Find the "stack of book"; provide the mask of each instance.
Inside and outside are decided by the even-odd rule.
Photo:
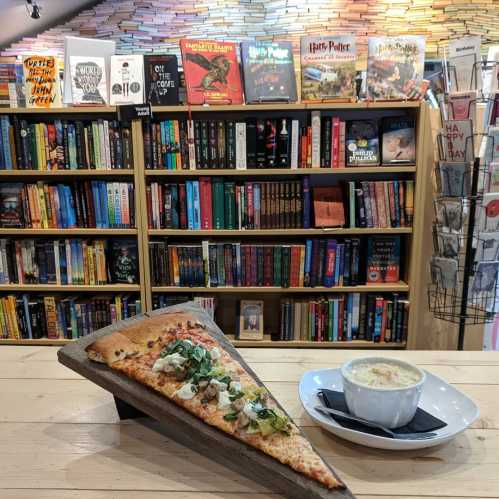
[[[380,295],[361,293],[351,293],[343,295],[314,299],[298,300],[286,299],[281,301],[280,312],[280,325],[279,334],[272,339],[288,341],[292,340],[313,341],[341,341],[364,340],[376,342],[402,342],[407,336],[409,302],[395,293],[390,295]]]
[[[187,287],[204,286],[214,287],[221,286],[249,287],[253,286],[302,287],[357,285],[361,283],[360,266],[360,238],[351,238],[340,242],[334,239],[308,239],[305,244],[245,244],[229,242],[212,243],[207,241],[190,245],[172,244],[162,241],[153,241],[149,243],[153,286],[183,286]]]
[[[0,185],[0,227],[47,228],[129,228],[135,227],[135,202],[134,187],[132,183],[122,182],[87,181],[70,184],[48,184],[40,181],[35,184],[7,183]]]
[[[203,310],[209,314],[212,319],[214,319],[216,306],[216,297],[202,296],[173,295],[167,294],[155,293],[152,298],[153,302],[153,310],[191,301],[193,301],[199,305]]]
[[[115,120],[71,121],[55,119],[51,122],[31,123],[24,119],[20,119],[15,115],[10,120],[8,116],[0,116],[0,169],[32,169],[36,170],[87,169],[133,169],[131,132],[129,127]]]
[[[57,339],[76,339],[120,320],[126,319],[135,315],[141,313],[141,301],[129,295],[116,295],[112,297],[105,297],[85,299],[84,298],[52,296],[32,296],[24,295],[11,295],[0,298],[0,337],[12,339],[38,339],[42,338]]]
[[[149,229],[261,229],[310,227],[310,210],[304,210],[304,206],[310,206],[308,178],[297,181],[245,182],[240,184],[217,177],[202,177],[198,180],[187,181],[183,184],[166,184],[154,182],[147,186],[148,220]],[[308,198],[308,202],[303,201],[304,196]]]

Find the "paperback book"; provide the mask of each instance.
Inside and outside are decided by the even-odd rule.
[[[125,283],[132,284],[137,282],[138,276],[137,245],[135,240],[122,239],[114,239],[111,244],[111,277],[113,283]]]
[[[135,104],[142,104],[144,101],[144,78],[143,55],[112,55],[111,60],[110,93],[110,105]]]
[[[30,108],[53,108],[61,106],[61,93],[58,64],[54,56],[33,55],[31,56],[23,56],[22,60],[25,85],[26,106]]]
[[[399,37],[369,37],[368,42],[367,85],[367,97],[371,100],[392,100],[421,99],[421,92],[423,84],[425,49],[425,36],[401,36]]]
[[[395,164],[414,163],[416,159],[415,128],[414,120],[410,118],[385,118],[382,122],[382,164]]]
[[[72,101],[73,105],[107,105],[107,86],[105,60],[103,57],[94,57],[72,56],[69,58],[71,67]]]
[[[237,57],[236,44],[232,42],[224,42],[212,40],[199,40],[181,39],[180,43],[187,95],[188,104],[239,104],[243,103],[241,77]]]
[[[145,93],[145,100],[152,105],[175,105],[179,103],[179,78],[177,57],[175,55],[159,54],[148,55],[144,55]]]
[[[302,37],[300,41],[301,69],[301,86],[302,100],[307,101],[318,102],[339,99],[351,99],[355,97],[356,57],[356,41],[354,36],[331,36],[317,37]]]
[[[23,184],[19,183],[4,183],[0,185],[0,227],[11,228],[18,228],[23,227],[23,211],[22,198]]]
[[[247,103],[253,103],[279,101],[297,102],[296,80],[294,66],[292,46],[291,42],[270,42],[260,41],[258,42],[242,42],[241,51],[244,80],[245,98]]]

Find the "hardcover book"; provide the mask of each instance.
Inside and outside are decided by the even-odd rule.
[[[380,161],[379,152],[379,147],[378,124],[376,120],[365,120],[361,121],[350,121],[347,123],[346,144],[347,166],[374,165],[378,165]]]
[[[302,37],[300,41],[301,71],[301,86],[302,100],[316,102],[338,99],[350,99],[355,97],[356,57],[356,41],[354,36],[315,36],[313,37]]]
[[[30,56],[23,56],[22,60],[25,85],[25,90],[26,106],[30,108],[52,108],[61,106],[61,93],[58,64],[55,56],[34,55]]]
[[[132,284],[137,282],[137,272],[138,268],[137,255],[137,245],[135,240],[119,239],[121,240],[113,240],[111,247],[111,256],[110,260],[112,283],[127,283]]]
[[[367,97],[371,100],[393,100],[420,99],[424,73],[425,37],[421,36],[401,36],[399,37],[369,37],[368,42],[367,85]]]
[[[465,91],[481,89],[482,85],[481,74],[481,68],[477,64],[481,59],[480,48],[481,44],[481,40],[480,36],[466,36],[459,39],[449,40],[449,55],[448,62],[451,86],[451,91]]]
[[[77,105],[107,105],[107,88],[105,59],[101,57],[70,56],[70,67],[72,98],[72,104]]]
[[[153,105],[177,105],[179,102],[179,78],[177,57],[174,55],[160,54],[144,55],[145,94],[145,101]]]
[[[105,81],[109,83],[110,79],[110,56],[115,54],[116,42],[112,40],[104,40],[92,38],[84,38],[68,36],[64,38],[64,66],[63,97],[64,103],[69,104],[73,103],[72,92],[72,83],[70,59],[71,56],[96,57],[103,57],[105,61],[106,74]],[[109,95],[107,87],[106,92],[102,95],[105,101],[109,102]]]
[[[399,281],[401,248],[400,236],[373,236],[368,239],[367,268],[367,284],[392,283],[396,283]]]
[[[142,104],[144,101],[144,76],[143,55],[112,55],[111,60],[110,93],[110,105],[131,104]]]
[[[415,138],[415,127],[414,120],[410,118],[385,118],[382,122],[382,164],[393,164],[414,163],[416,159]]]
[[[292,49],[292,44],[288,42],[273,42],[260,41],[256,42],[243,42],[241,46],[246,103],[253,103],[279,101],[295,102],[297,98],[296,82]]]
[[[0,185],[0,227],[9,228],[18,228],[23,227],[23,208],[22,201],[23,183],[5,183]]]
[[[329,187],[313,187],[313,202],[316,227],[342,227],[345,223],[345,214],[344,210],[342,192],[340,186],[333,186]]]
[[[222,104],[239,104],[243,102],[242,94],[241,77],[237,57],[236,44],[232,42],[223,42],[212,40],[197,40],[181,39],[180,43],[187,94],[187,100],[189,104],[217,103]]]

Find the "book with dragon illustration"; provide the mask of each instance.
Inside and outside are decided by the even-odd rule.
[[[242,92],[241,77],[237,57],[236,44],[231,42],[222,42],[211,40],[196,40],[182,39],[180,43],[187,95],[188,104],[242,104]]]

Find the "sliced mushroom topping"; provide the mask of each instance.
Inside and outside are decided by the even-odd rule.
[[[243,398],[240,398],[232,402],[231,407],[232,407],[234,411],[239,412],[244,408],[245,402]]]
[[[250,422],[250,420],[247,415],[243,412],[240,412],[236,421],[236,426],[241,429],[244,428],[248,426]]]

